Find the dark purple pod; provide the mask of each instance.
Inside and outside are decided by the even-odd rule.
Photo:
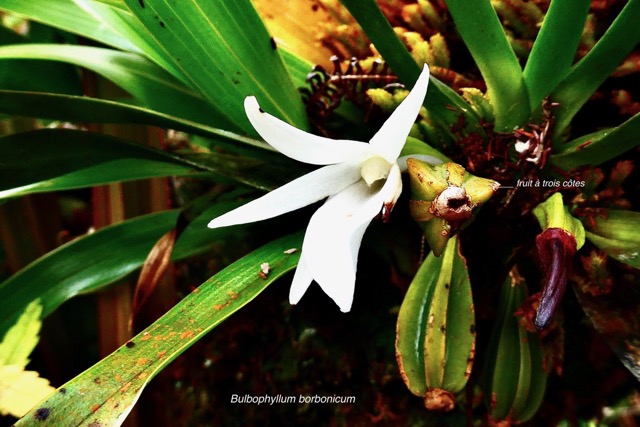
[[[548,228],[536,237],[536,242],[537,252],[541,263],[541,267],[544,271],[543,287],[543,291],[539,306],[536,315],[535,322],[535,326],[538,330],[542,330],[548,325],[556,310],[558,305],[564,294],[570,272],[571,263],[577,249],[576,239],[572,234],[561,228]]]

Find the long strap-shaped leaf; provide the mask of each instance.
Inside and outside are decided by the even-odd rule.
[[[132,15],[130,11],[115,7],[92,0],[72,0],[79,6],[89,14],[95,17],[101,24],[101,26],[110,28],[116,33],[132,43],[146,56],[186,85],[188,81],[174,64],[171,59],[162,49],[148,31],[136,17]]]
[[[243,105],[244,98],[249,95],[255,95],[264,109],[298,127],[306,130],[308,125],[303,105],[272,39],[249,0],[228,1],[224,0],[182,0],[178,2],[171,0],[126,0],[127,5],[149,30],[182,71],[211,103],[220,107],[236,128],[254,132],[245,115]]]
[[[146,108],[120,102],[79,96],[66,95],[54,93],[30,92],[19,90],[0,90],[0,113],[29,117],[33,117],[74,122],[91,123],[108,123],[143,124],[177,130],[214,139],[225,142],[245,145],[271,151],[276,150],[262,141],[199,123]]]
[[[50,44],[5,45],[0,48],[0,67],[3,59],[33,59],[65,62],[89,69],[112,81],[133,96],[138,104],[169,114],[222,128],[233,129],[231,125],[201,98],[176,80],[168,73],[139,54],[94,47]]]
[[[200,168],[195,164],[172,154],[146,146],[133,143],[106,135],[66,129],[45,129],[0,137],[0,158],[9,160],[0,170],[0,198],[22,193],[20,188],[27,186],[33,192],[33,185],[37,183],[43,192],[105,184],[111,182],[166,176],[189,174]],[[97,167],[104,166],[99,170],[93,170],[74,179],[68,177],[62,184],[57,178],[71,173]]]
[[[499,131],[509,131],[526,123],[530,113],[528,96],[522,75],[522,70],[508,40],[498,17],[489,0],[478,0],[471,2],[467,0],[445,0],[458,31],[474,59],[487,85],[490,101],[494,108],[496,119],[495,127]]]
[[[106,358],[63,386],[48,399],[42,402],[15,424],[16,427],[34,426],[69,427],[91,425],[109,427],[120,426],[137,400],[146,384],[159,372],[174,359],[225,319],[251,301],[270,284],[278,278],[295,267],[299,258],[298,253],[288,254],[283,252],[293,247],[301,247],[301,234],[279,239],[255,251],[221,271],[203,284],[153,324]],[[262,263],[270,263],[270,272],[265,279],[258,274]]]
[[[94,292],[114,282],[139,268],[145,260],[150,250],[160,237],[175,226],[180,210],[173,210],[141,216],[101,229],[97,232],[80,237],[62,246],[33,262],[0,284],[0,334],[14,322],[30,301],[41,298],[43,307],[43,316],[49,315],[63,303],[76,295]],[[176,243],[173,253],[173,260],[183,259],[206,250],[215,242],[233,233],[235,237],[244,235],[236,228],[209,229],[205,226],[213,218],[221,215],[238,206],[239,202],[220,200],[199,214],[186,228]]]
[[[110,183],[171,176],[193,176],[198,173],[221,180],[230,180],[267,191],[279,186],[288,178],[295,178],[296,168],[290,168],[289,159],[278,156],[270,161],[265,158],[267,153],[255,150],[246,156],[223,153],[200,154],[188,153],[175,154],[107,135],[67,129],[44,129],[0,137],[0,158],[12,160],[0,169],[0,199],[34,193],[83,188]],[[282,168],[288,169],[283,175]]]
[[[0,10],[20,15],[34,21],[97,41],[111,47],[132,52],[142,53],[142,50],[129,40],[116,32],[111,28],[101,25],[100,20],[78,7],[73,0],[1,0],[0,5]]]
[[[81,87],[80,80],[75,68],[67,64],[59,63],[47,63],[43,61],[29,60],[3,60],[0,69],[0,88],[11,90],[24,90],[40,92],[52,92],[76,95],[81,95]],[[30,40],[0,25],[0,46],[20,44],[27,45]]]
[[[382,56],[402,81],[411,86],[417,79],[421,69],[395,33],[393,29],[380,10],[374,0],[342,0],[341,2],[359,23]],[[463,98],[454,91],[432,76],[430,80],[430,86],[424,104],[431,116],[437,120],[447,129],[459,123],[459,119],[462,115],[467,130],[472,131],[484,136],[485,132],[480,125],[480,120]]]
[[[616,128],[602,130],[595,133],[586,135],[570,142],[563,147],[561,152],[550,156],[550,163],[567,171],[581,166],[588,165],[595,166],[612,159],[640,145],[640,112]]]
[[[552,94],[552,99],[559,103],[556,116],[555,135],[560,136],[570,123],[574,116],[597,89],[640,41],[640,26],[638,22],[640,15],[640,0],[629,0],[610,27],[587,55],[573,67],[571,71]]]
[[[533,111],[539,108],[543,98],[549,94],[567,74],[572,63],[581,37],[591,2],[587,0],[553,0],[545,16],[542,27],[535,41],[523,72],[524,82],[528,89],[530,108]]]

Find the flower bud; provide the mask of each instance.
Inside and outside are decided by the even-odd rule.
[[[538,330],[545,328],[551,319],[565,291],[571,264],[576,251],[585,243],[585,232],[581,222],[572,216],[563,204],[562,195],[555,192],[551,197],[536,207],[533,212],[544,231],[536,237],[536,248],[544,274],[543,285],[543,293],[536,316],[535,325]]]
[[[539,306],[534,323],[538,330],[545,328],[551,319],[565,291],[571,265],[577,247],[575,237],[570,233],[561,228],[548,228],[536,237],[536,246],[541,265],[545,268],[543,284],[544,284],[543,291]]]

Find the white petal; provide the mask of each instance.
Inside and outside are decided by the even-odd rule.
[[[373,193],[364,181],[357,182],[331,198],[313,215],[306,232],[302,248],[308,270],[327,295],[333,299],[343,312],[348,312],[352,306],[357,264],[357,257],[363,235],[370,222],[381,210],[384,202],[397,199],[399,185],[401,190],[401,180],[397,165],[394,165],[395,169],[381,190]]]
[[[298,209],[321,200],[342,190],[360,179],[360,166],[348,163],[325,166],[296,179],[283,186],[276,189],[257,199],[214,219],[208,225],[209,229],[264,220]]]
[[[381,190],[377,196],[381,199],[384,205],[390,204],[392,209],[401,194],[402,188],[402,178],[399,165],[397,164],[393,164],[390,171],[386,182],[384,186]]]
[[[287,156],[301,162],[318,165],[328,165],[347,161],[358,160],[370,155],[371,149],[369,144],[357,141],[347,140],[335,140],[310,134],[294,127],[261,110],[255,97],[250,96],[245,99],[245,110],[248,118],[255,129],[265,141],[282,153]]]
[[[391,163],[395,162],[399,155],[405,143],[407,137],[418,115],[425,98],[429,81],[429,68],[425,63],[423,70],[410,93],[396,109],[370,141],[371,146],[376,153],[387,160]]]
[[[294,305],[298,303],[313,281],[311,274],[306,264],[306,260],[304,254],[301,254],[292,283],[289,296],[290,304]]]

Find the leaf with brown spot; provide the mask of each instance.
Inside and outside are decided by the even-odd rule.
[[[301,246],[303,235],[297,234],[279,239],[255,251],[227,267],[200,286],[200,292],[192,292],[154,323],[131,340],[137,344],[129,348],[125,345],[64,385],[65,393],[55,393],[39,406],[50,409],[47,419],[37,423],[43,427],[74,427],[85,426],[92,422],[111,427],[117,427],[122,424],[148,382],[180,354],[229,316],[250,302],[274,281],[294,268],[299,260],[299,254],[284,254],[285,249]],[[261,262],[269,262],[273,269],[265,281],[256,275],[255,265]],[[33,410],[15,424],[16,427],[31,426],[38,409]],[[143,366],[135,363],[143,358],[148,360]],[[210,309],[215,305],[223,306],[220,311]],[[98,385],[94,383],[94,379],[100,377],[102,382]],[[154,339],[148,339],[153,332]]]

